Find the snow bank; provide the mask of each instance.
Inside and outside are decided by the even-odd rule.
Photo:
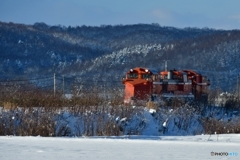
[[[117,108],[106,107],[104,111],[100,106],[99,110],[86,110],[79,112],[72,112],[66,108],[62,110],[47,111],[42,108],[36,108],[23,110],[19,109],[14,111],[4,111],[0,112],[0,135],[28,135],[35,136],[39,135],[44,136],[56,136],[60,137],[65,136],[73,137],[88,136],[105,136],[138,135],[156,136],[167,135],[176,135],[180,136],[185,135],[195,135],[221,133],[240,133],[239,127],[240,127],[239,111],[229,111],[224,108],[183,106],[174,108],[166,107],[162,107],[155,110],[142,107],[129,107],[123,106],[121,110],[113,110]]]

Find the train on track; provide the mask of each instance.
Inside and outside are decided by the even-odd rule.
[[[169,70],[165,69],[164,71],[158,71],[155,69],[141,67],[137,67],[127,71],[126,76],[122,79],[122,83],[125,85],[125,89],[124,104],[128,104],[138,100],[149,101],[153,101],[159,97],[162,99],[180,98],[183,99],[190,99],[203,102],[207,102],[208,93],[208,89],[210,82],[207,77],[195,71],[191,70],[175,70],[177,69]]]

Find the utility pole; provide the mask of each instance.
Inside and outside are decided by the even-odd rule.
[[[64,75],[63,76],[63,87],[62,85],[63,91],[62,90],[63,93],[62,93],[64,97]]]
[[[167,62],[171,60],[164,60],[165,64],[165,71],[168,71],[168,66]]]
[[[54,72],[54,96],[55,98],[56,90],[56,76]]]
[[[237,103],[239,100],[239,74],[237,74]]]

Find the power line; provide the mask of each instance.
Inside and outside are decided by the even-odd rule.
[[[1,82],[16,82],[27,81],[38,80],[51,78],[53,77],[47,76],[45,77],[40,77],[29,79],[20,79],[8,80],[0,81]]]

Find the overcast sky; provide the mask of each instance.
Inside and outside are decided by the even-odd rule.
[[[148,24],[153,23],[157,23],[163,26],[171,26],[180,28],[189,27],[195,27],[202,28],[204,27],[220,29],[240,29],[240,0],[0,0],[0,21],[5,22],[10,22],[28,24],[33,24],[36,22],[43,22],[49,25],[79,26],[83,25],[92,26],[124,24],[134,24],[143,23]]]

